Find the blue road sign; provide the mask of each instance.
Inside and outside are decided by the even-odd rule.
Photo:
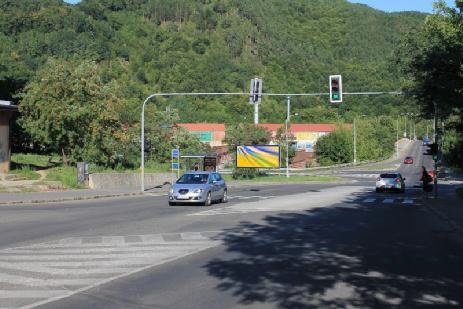
[[[179,156],[179,149],[172,149],[172,157],[174,158],[178,158]]]
[[[176,170],[179,169],[179,163],[175,162],[172,162],[172,169]]]

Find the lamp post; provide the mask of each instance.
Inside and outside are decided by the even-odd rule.
[[[353,157],[354,155],[353,161],[354,165],[357,164],[357,133],[356,118],[358,117],[355,117],[353,121]],[[361,117],[365,117],[368,115],[361,115]]]
[[[399,117],[397,117],[397,122],[396,139],[396,158],[399,159]]]
[[[357,144],[356,137],[356,118],[354,118],[353,125],[353,139],[354,137],[353,154],[354,156],[353,161],[354,165],[357,164],[357,151],[356,142]]]
[[[289,151],[288,132],[288,124],[290,120],[290,101],[291,99],[289,95],[287,98],[287,115],[285,123],[285,127],[286,145],[286,177],[288,178],[290,177],[289,172]]]

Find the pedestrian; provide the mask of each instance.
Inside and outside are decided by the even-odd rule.
[[[194,165],[194,171],[199,171],[199,164],[197,161]]]
[[[427,193],[428,191],[429,193],[430,189],[429,184],[431,180],[428,172],[425,167],[426,166],[422,166],[422,173],[421,180],[423,183],[423,191]]]

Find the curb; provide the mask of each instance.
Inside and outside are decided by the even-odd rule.
[[[102,199],[118,197],[143,196],[141,195],[152,196],[160,196],[165,193],[135,192],[133,193],[116,194],[98,195],[89,196],[71,197],[66,198],[44,199],[29,200],[11,201],[6,201],[4,202],[0,201],[0,206],[18,205],[25,204],[53,203],[59,202],[70,201],[88,200],[97,199]]]
[[[168,192],[148,192],[137,192],[118,194],[111,194],[99,195],[72,197],[55,198],[47,199],[24,200],[10,201],[0,201],[0,206],[18,205],[25,204],[53,203],[69,201],[90,200],[111,198],[120,197],[143,196],[162,196]],[[273,182],[252,182],[247,183],[237,183],[228,185],[228,188],[240,188],[248,186],[276,186],[281,185],[281,183]],[[326,184],[331,183],[340,184],[344,184],[351,183],[341,180],[340,181],[326,182],[309,181],[303,182],[292,182],[287,184]]]

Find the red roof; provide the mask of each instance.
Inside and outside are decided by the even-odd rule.
[[[224,124],[216,123],[181,123],[183,124],[178,124],[179,127],[183,127],[189,131],[225,131],[225,126]]]
[[[291,132],[332,132],[339,126],[335,124],[291,124],[290,126]],[[177,125],[191,131],[225,131],[225,125],[218,123],[185,123],[181,124]],[[258,124],[258,126],[266,128],[272,132],[277,132],[278,128],[284,126],[284,124]]]

